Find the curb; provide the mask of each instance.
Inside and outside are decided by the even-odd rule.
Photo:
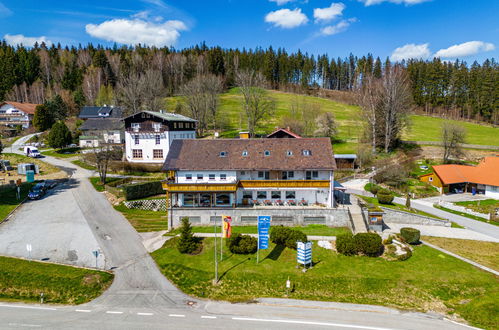
[[[26,197],[10,212],[9,213],[0,223],[1,224],[8,221],[9,219],[15,212],[19,207],[21,207],[28,198],[29,197]]]

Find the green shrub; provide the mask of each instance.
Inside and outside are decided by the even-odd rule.
[[[195,238],[192,232],[192,228],[189,221],[187,217],[181,219],[182,224],[180,230],[180,236],[177,242],[177,248],[180,253],[187,254],[192,254],[196,251],[199,250],[200,244],[197,238]]]
[[[405,227],[400,229],[400,234],[406,243],[411,244],[415,244],[419,243],[420,237],[420,231],[416,229],[408,227]]]
[[[336,249],[338,253],[345,255],[353,255],[357,254],[357,250],[353,239],[353,235],[350,233],[345,233],[347,234],[338,235],[336,239]]]
[[[165,193],[164,192],[161,181],[149,181],[151,182],[146,182],[127,185],[123,186],[123,190],[124,196],[126,200],[133,200],[147,197],[157,195]]]
[[[242,235],[238,233],[233,235],[227,240],[226,244],[230,251],[235,254],[254,254],[257,250],[257,239],[251,236],[247,235]]]
[[[407,252],[406,253],[402,255],[398,255],[397,258],[398,261],[404,261],[408,259],[412,256],[412,252],[410,248],[406,247],[403,249]]]
[[[374,233],[357,233],[353,238],[355,248],[358,253],[362,253],[368,256],[378,256],[381,250],[382,246],[382,239],[378,234]]]
[[[393,236],[391,234],[388,238],[383,241],[384,246],[385,245],[389,245],[392,244],[393,240]]]
[[[289,248],[297,249],[296,242],[300,241],[305,242],[308,240],[306,234],[298,230],[287,227],[281,226],[272,227],[270,234],[270,239],[274,244],[279,245],[283,245]]]
[[[380,186],[373,184],[370,189],[370,192],[375,195],[377,195],[378,191],[382,188]]]
[[[380,204],[390,204],[393,202],[394,196],[389,192],[385,190],[380,190],[382,191],[378,191],[377,195],[376,195],[378,200]]]

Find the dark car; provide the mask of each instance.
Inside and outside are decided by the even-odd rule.
[[[44,183],[39,183],[32,187],[28,194],[28,198],[32,200],[39,199],[46,193],[46,187]]]

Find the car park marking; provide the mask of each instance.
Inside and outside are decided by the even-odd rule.
[[[106,314],[123,314],[123,312],[121,311],[106,311]]]
[[[170,317],[185,317],[185,315],[179,314],[169,314]]]
[[[137,315],[146,316],[151,316],[155,314],[152,313],[138,312]]]
[[[206,319],[215,319],[218,317],[214,316],[208,316],[205,315],[201,316],[201,318]]]
[[[91,310],[87,310],[77,309],[74,311],[78,312],[82,312],[87,313],[91,312]]]

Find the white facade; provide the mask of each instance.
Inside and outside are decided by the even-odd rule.
[[[127,161],[138,163],[163,163],[169,151],[169,147],[174,139],[196,139],[196,134],[195,130],[189,131],[174,131],[152,132],[141,132],[138,129],[137,132],[129,131],[125,131],[125,152]]]
[[[7,103],[0,107],[0,124],[12,126],[17,125],[22,125],[23,128],[28,128],[30,123],[30,119],[28,114]]]
[[[495,186],[487,185],[485,188],[485,196],[495,199],[499,199],[499,186]]]

